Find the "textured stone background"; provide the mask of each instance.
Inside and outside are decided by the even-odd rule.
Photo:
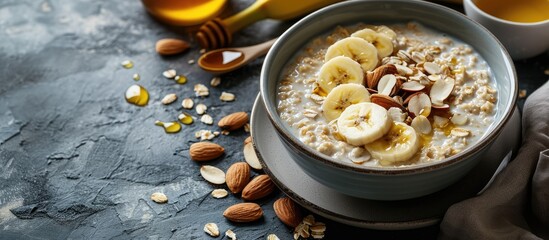
[[[232,228],[240,239],[264,239],[270,233],[275,233],[282,239],[290,239],[292,230],[284,226],[273,213],[272,202],[283,193],[279,192],[260,202],[265,213],[263,220],[252,224],[236,224],[226,221],[221,215],[225,208],[242,200],[232,195],[221,200],[211,198],[208,193],[216,187],[204,182],[199,173],[199,164],[188,159],[188,146],[195,141],[194,132],[201,129],[217,130],[216,126],[208,126],[199,122],[183,128],[180,133],[169,135],[153,124],[155,120],[175,120],[182,109],[179,103],[182,98],[194,96],[193,85],[199,82],[208,85],[212,76],[186,61],[199,58],[198,48],[192,38],[192,29],[168,27],[156,21],[146,14],[139,1],[1,0],[0,5],[0,239],[209,239],[202,229],[206,222],[216,222],[222,231]],[[257,91],[262,58],[237,71],[223,76],[221,85],[210,89],[210,97],[193,99],[209,106],[208,112],[216,122],[224,115],[237,111],[250,112]],[[353,238],[433,238],[437,232],[437,226],[411,231],[387,232],[357,229],[322,219],[328,226],[327,239],[334,239],[346,232]],[[264,21],[246,28],[235,37],[234,46],[246,46],[276,37],[290,26],[291,22]],[[522,87],[531,91],[544,82],[543,69],[548,68],[548,56],[543,56],[516,63]],[[209,163],[226,170],[233,162],[242,160],[242,142],[249,134],[241,130],[212,140],[224,146],[227,152],[223,159]],[[192,51],[166,59],[154,53],[154,42],[164,37],[178,37],[192,42]],[[139,83],[148,89],[151,95],[149,105],[141,108],[126,103],[123,97],[125,90],[134,83],[131,76],[135,73],[142,75]],[[171,67],[189,77],[187,85],[178,85],[162,77],[161,72]],[[165,192],[170,199],[168,204],[161,205],[150,202],[149,195],[154,192]],[[174,92],[180,99],[172,105],[164,106],[159,102],[163,95]],[[218,97],[222,91],[236,93],[237,101],[230,103],[219,102]],[[225,14],[244,8],[253,1],[233,1]],[[120,62],[128,59],[135,61],[135,67],[129,70],[121,68]]]

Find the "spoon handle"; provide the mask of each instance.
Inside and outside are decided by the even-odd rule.
[[[244,49],[243,50],[248,53],[253,53],[246,56],[246,58],[250,58],[254,59],[255,58],[263,55],[267,53],[273,44],[276,42],[277,38],[274,38],[274,39],[255,45],[248,47],[247,47]]]

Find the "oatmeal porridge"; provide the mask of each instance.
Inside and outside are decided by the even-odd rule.
[[[367,166],[404,166],[441,160],[458,153],[477,142],[491,125],[496,111],[497,91],[488,66],[481,56],[469,46],[459,40],[414,22],[405,24],[383,25],[374,26],[362,24],[346,27],[337,27],[332,33],[319,37],[308,43],[286,67],[277,89],[278,113],[302,142],[323,154],[344,161]]]

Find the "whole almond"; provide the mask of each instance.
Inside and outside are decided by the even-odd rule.
[[[229,168],[226,173],[226,183],[230,191],[235,194],[241,192],[248,183],[250,180],[250,168],[248,164],[244,162],[238,162],[233,164],[229,167]]]
[[[157,40],[155,48],[158,54],[163,55],[171,55],[180,53],[184,51],[189,48],[189,44],[185,41],[177,39],[167,38],[165,39]]]
[[[235,222],[251,222],[257,220],[261,218],[263,214],[263,212],[261,208],[258,204],[254,203],[240,203],[231,206],[224,211],[223,216],[229,220]]]
[[[266,196],[273,192],[273,191],[275,187],[274,183],[272,182],[268,175],[264,174],[257,176],[250,181],[243,190],[241,195],[242,199],[249,201],[257,200]]]
[[[366,83],[368,88],[376,89],[379,81],[382,77],[388,74],[396,74],[397,72],[396,66],[392,64],[387,64],[380,66],[375,69],[371,72],[367,72],[366,77]]]
[[[249,118],[247,113],[245,112],[236,112],[222,118],[218,123],[218,126],[229,131],[232,131],[238,129],[242,127],[248,122]]]
[[[389,109],[392,107],[401,108],[399,109],[404,109],[404,107],[396,100],[386,95],[382,94],[371,94],[370,97],[371,102],[381,106],[388,110]]]
[[[221,156],[224,152],[224,148],[217,144],[209,142],[196,142],[198,143],[193,143],[190,147],[189,153],[192,160],[199,161],[206,161],[215,159]]]
[[[286,197],[278,199],[274,202],[273,206],[275,213],[280,220],[285,224],[291,227],[295,227],[299,225],[302,219],[302,215],[301,210],[297,204],[290,199]]]

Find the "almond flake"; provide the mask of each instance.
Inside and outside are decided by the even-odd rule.
[[[420,93],[416,95],[411,97],[408,103],[408,110],[413,113],[414,113],[415,116],[423,115],[424,116],[429,116],[429,115],[431,111],[431,101],[427,95],[428,94],[422,93]]]
[[[244,145],[244,147],[243,152],[245,160],[253,169],[260,170],[262,169],[262,166],[260,162],[259,161],[252,142],[249,142]]]
[[[177,100],[177,95],[173,93],[171,94],[167,94],[161,101],[162,104],[167,105],[172,103]]]
[[[210,82],[210,85],[213,87],[218,87],[216,86],[220,85],[221,81],[221,78],[219,77],[213,77]]]
[[[202,122],[206,124],[211,125],[213,124],[213,119],[210,115],[206,114],[204,114],[203,116],[202,114],[201,120],[200,118],[201,122]]]
[[[172,69],[168,69],[170,70],[167,70],[162,73],[164,77],[168,79],[172,79],[177,75],[176,70]]]
[[[201,84],[196,84],[194,87],[194,89],[196,96],[208,96],[209,94],[209,90],[205,85]]]
[[[431,125],[429,121],[425,116],[419,115],[412,120],[411,126],[418,132],[424,135],[428,135],[431,131],[432,129]]]
[[[455,82],[454,78],[446,77],[445,79],[441,79],[436,81],[432,86],[430,92],[431,101],[436,105],[442,105],[444,100],[450,95],[453,90]]]
[[[413,74],[413,70],[405,66],[401,65],[395,65],[396,68],[399,75],[401,75],[406,76],[411,75]]]
[[[441,72],[441,68],[438,64],[431,62],[425,62],[423,66],[424,70],[428,73],[432,75],[435,74],[439,74]]]
[[[441,75],[435,74],[434,75],[430,75],[426,77],[430,80],[430,81],[435,82],[441,79],[442,79]]]
[[[402,89],[403,90],[411,92],[415,92],[423,90],[425,87],[425,86],[416,81],[407,81],[409,82],[404,82],[401,87]]]
[[[189,98],[185,98],[184,100],[183,98],[182,104],[181,104],[183,108],[188,109],[192,109],[194,105],[194,104],[193,100]]]
[[[467,115],[459,113],[455,113],[451,118],[451,122],[455,124],[456,125],[465,125],[467,123],[468,119]]]
[[[200,168],[200,172],[203,178],[209,182],[213,184],[224,184],[225,182],[225,173],[220,169],[216,167],[208,165],[204,165]]]
[[[220,233],[218,227],[215,223],[208,223],[204,226],[203,230],[208,234],[213,237],[215,237],[219,236]]]
[[[230,229],[228,229],[225,233],[225,235],[229,238],[233,240],[236,240],[236,234]]]
[[[396,84],[396,78],[394,75],[390,74],[384,76],[379,79],[379,81],[377,85],[377,89],[379,94],[390,95],[393,90],[393,89]]]
[[[214,189],[211,193],[212,197],[219,199],[228,196],[228,191],[224,189]]]
[[[451,134],[458,137],[465,137],[470,135],[470,132],[468,130],[460,128],[455,128],[451,130]]]
[[[281,240],[274,234],[270,234],[267,236],[267,240]]]
[[[168,199],[166,195],[162,193],[156,192],[151,195],[151,200],[157,203],[167,203],[168,201]]]
[[[204,104],[201,103],[197,105],[195,109],[197,113],[197,114],[201,115],[205,113],[207,109],[207,106]]]
[[[234,101],[235,99],[235,95],[231,93],[226,92],[222,92],[221,97],[220,95],[220,100],[223,101],[227,102]]]

